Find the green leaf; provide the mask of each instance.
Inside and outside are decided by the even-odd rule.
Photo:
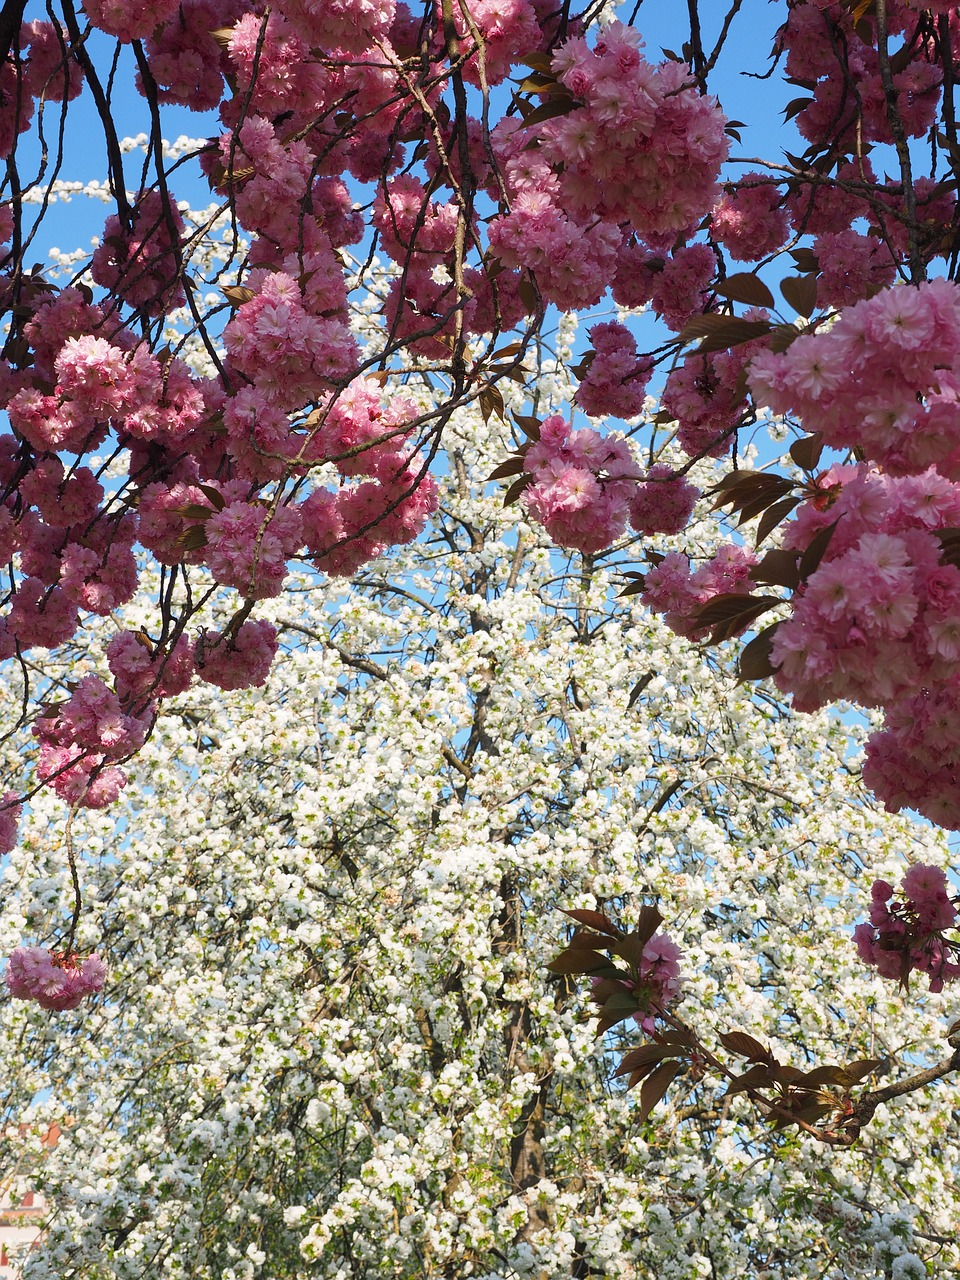
[[[634,995],[626,990],[614,991],[605,1002],[602,1011],[604,1016],[608,1017],[614,1014],[620,1014],[623,1018],[640,1010],[640,1006],[638,1000]]]

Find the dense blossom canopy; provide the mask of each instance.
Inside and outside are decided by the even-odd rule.
[[[959,969],[954,887],[937,836],[894,816],[904,809],[960,830],[960,311],[956,111],[960,10],[940,0],[786,0],[669,9],[673,50],[634,25],[657,14],[536,0],[62,0],[7,0],[0,12],[0,293],[5,313],[0,368],[0,654],[9,709],[0,791],[9,1017],[37,1062],[11,1054],[18,1107],[48,1106],[64,1137],[48,1164],[55,1224],[35,1274],[192,1274],[251,1280],[275,1252],[333,1275],[737,1274],[913,1277],[952,1249],[949,1121],[938,1118],[943,1161],[876,1173],[873,1142],[896,1146],[888,1106],[919,1126],[927,1089],[960,1068],[949,1000]],[[58,208],[83,192],[102,201],[91,250],[54,247]],[[794,1174],[748,1180],[790,1130],[839,1150],[827,1173],[805,1145]],[[789,126],[782,138],[734,118],[742,70]],[[771,680],[755,700],[723,683],[700,649],[738,637],[740,681]],[[931,988],[899,1039],[884,1021],[916,970]],[[581,1122],[561,1080],[568,1070],[593,1100],[607,1067],[623,1078]],[[666,1091],[697,1140],[664,1135],[651,1118]],[[574,1012],[593,1004],[602,1041],[591,1066]],[[794,1216],[775,1250],[762,1245],[767,1219],[787,1202]],[[881,819],[856,791],[860,774],[891,816]],[[715,1195],[723,1227],[716,1245],[703,1215]],[[774,1136],[741,1139],[747,1111]],[[835,701],[857,709],[831,728],[823,713]],[[634,1170],[650,1165],[653,1191],[638,1199]],[[815,719],[788,730],[783,699]],[[94,1091],[91,1065],[110,1064],[111,1083]],[[166,138],[188,118],[203,137]],[[102,170],[68,177],[76,156]]]
[[[706,672],[697,653],[634,602],[612,603],[608,572],[565,572],[519,511],[456,481],[457,464],[481,476],[502,449],[502,433],[470,415],[457,420],[429,567],[415,548],[383,559],[331,599],[300,575],[294,594],[264,603],[281,648],[265,687],[225,694],[204,683],[169,704],[114,810],[77,813],[72,828],[86,903],[76,946],[109,955],[105,993],[81,1012],[54,1014],[17,1000],[0,1007],[6,1037],[21,1047],[2,1064],[8,1150],[51,1207],[47,1236],[28,1263],[30,1280],[272,1279],[530,1275],[647,1277],[867,1280],[955,1266],[960,1135],[947,1081],[880,1109],[859,1147],[839,1152],[762,1129],[752,1104],[713,1073],[678,1077],[673,1095],[642,1123],[638,1096],[610,1077],[613,1048],[638,1042],[632,1021],[597,1050],[590,992],[544,967],[567,933],[560,910],[612,903],[627,923],[656,895],[673,945],[654,941],[647,964],[678,963],[682,982],[670,1007],[699,1027],[709,1046],[733,1027],[760,1039],[794,1068],[858,1057],[888,1058],[884,1081],[903,1079],[944,1052],[944,1013],[957,1012],[950,989],[906,1003],[859,960],[851,925],[865,916],[862,865],[919,898],[917,868],[946,866],[947,844],[934,830],[881,812],[860,791],[847,730],[821,713],[797,719],[780,698],[753,696],[724,663]],[[66,885],[61,807],[50,792],[38,794],[3,879],[1,938],[9,946],[28,925],[45,942],[56,930]],[[96,620],[78,671],[95,667]],[[54,1151],[41,1146],[51,1123],[63,1129]]]

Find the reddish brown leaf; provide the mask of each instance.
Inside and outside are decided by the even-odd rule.
[[[535,442],[540,439],[540,428],[542,424],[541,420],[533,415],[521,415],[514,413],[513,416],[516,423],[527,437],[529,441]]]
[[[807,319],[811,316],[817,305],[817,281],[815,276],[811,275],[785,277],[780,283],[780,290],[787,303],[801,316]]]
[[[683,1064],[676,1061],[671,1061],[664,1063],[649,1075],[643,1084],[640,1095],[640,1120],[645,1120],[665,1094],[669,1086],[677,1075],[683,1068]]]
[[[224,510],[225,502],[223,496],[218,490],[210,486],[198,483],[197,486],[210,502],[214,509],[218,512]]]
[[[803,1073],[799,1069],[789,1065],[776,1062],[772,1069],[772,1074],[775,1081],[782,1085],[793,1085],[794,1083],[803,1079]]]
[[[524,116],[524,127],[533,126],[551,119],[571,112],[579,107],[580,103],[568,93],[550,95],[549,99]]]
[[[751,1067],[744,1073],[730,1081],[726,1091],[727,1096],[753,1089],[760,1089],[769,1088],[773,1084],[770,1068],[767,1064],[758,1064]]]
[[[626,575],[632,581],[618,594],[622,598],[640,594],[645,590],[645,575],[638,573],[630,573]]]
[[[503,398],[498,388],[490,384],[479,393],[479,403],[484,422],[487,423],[492,413],[496,413],[501,420],[505,421],[505,410]]]
[[[807,1090],[817,1089],[822,1086],[829,1085],[847,1087],[855,1081],[844,1069],[836,1065],[827,1064],[813,1069],[805,1074],[801,1081],[796,1082],[797,1086]]]
[[[773,505],[780,506],[780,501],[774,502],[774,494],[769,493],[756,496],[752,501],[743,504],[739,511],[738,524],[742,525],[764,512]],[[773,528],[779,522],[775,520]],[[758,535],[758,542],[761,540]]]
[[[202,524],[195,524],[188,527],[177,540],[178,544],[187,552],[199,549],[207,545],[207,538]]]
[[[176,513],[185,519],[205,521],[216,513],[211,509],[197,504],[189,504],[175,509]]]
[[[739,656],[738,665],[738,677],[740,681],[749,681],[763,679],[776,673],[779,668],[773,665],[770,655],[775,634],[782,622],[778,621],[763,630],[743,648]]]
[[[611,944],[610,939],[589,929],[577,929],[567,945],[572,948],[583,948],[595,950],[606,950]]]
[[[810,472],[814,471],[818,464],[823,451],[823,438],[822,433],[817,432],[793,442],[789,451],[791,457],[795,463],[806,471]]]
[[[941,562],[948,565],[960,565],[960,529],[949,528],[936,531],[934,535],[939,541],[941,545]]]
[[[519,455],[514,455],[494,469],[487,478],[488,482],[506,478],[523,473],[525,464],[523,456]]]
[[[238,307],[251,300],[257,296],[255,291],[245,286],[235,285],[237,286],[227,286],[223,288],[222,292],[232,306]]]
[[[644,946],[653,936],[663,922],[663,918],[656,905],[644,905],[639,912],[636,930],[634,931],[633,936],[640,938]]]
[[[819,269],[819,262],[817,257],[813,250],[808,248],[800,248],[802,249],[791,250],[790,255],[795,261],[798,271],[804,274],[816,274]]]
[[[666,1057],[672,1056],[674,1051],[669,1047],[658,1044],[642,1045],[626,1053],[614,1074],[619,1077],[646,1066],[657,1064]]]
[[[765,1063],[772,1066],[775,1061],[769,1049],[760,1042],[746,1033],[736,1031],[727,1033],[722,1033],[719,1038],[722,1044],[730,1051],[752,1062]]]
[[[629,979],[629,974],[625,971],[616,970],[618,977],[606,976],[601,976],[601,981],[594,986],[591,992],[591,997],[594,1001],[602,1006],[610,996],[616,992],[624,990],[623,982]]]
[[[641,962],[644,948],[649,938],[644,939],[638,933],[631,933],[620,939],[612,949],[613,953],[625,960],[634,968],[638,968]]]
[[[769,535],[793,510],[799,503],[801,499],[796,496],[791,496],[776,503],[767,509],[758,523],[756,535],[756,543],[758,547]]]
[[[804,96],[793,99],[789,102],[783,110],[785,122],[790,120],[814,101],[812,97]]]
[[[585,948],[567,949],[545,966],[550,972],[560,975],[589,974],[609,966],[609,960],[604,956]]]
[[[506,490],[503,501],[505,506],[509,506],[516,502],[524,491],[532,483],[532,476],[524,474]]]
[[[694,616],[696,630],[708,627],[712,628],[709,640],[710,644],[717,644],[738,634],[764,613],[783,602],[780,597],[743,595],[735,593],[724,593],[705,603]]]
[[[882,1059],[859,1060],[848,1064],[844,1069],[853,1082],[858,1083],[867,1076],[875,1072],[886,1065],[886,1061]]]
[[[781,585],[793,590],[800,584],[800,577],[798,563],[798,553],[781,549],[774,549],[767,552],[761,560],[750,570],[750,577],[759,584]]]
[[[627,1085],[628,1091],[634,1089],[640,1082],[657,1069],[657,1063],[651,1063],[640,1067],[630,1074]]]
[[[518,294],[526,310],[527,314],[535,314],[538,310],[539,304],[539,299],[538,292],[530,279],[526,277],[522,277],[519,282],[518,287]]]
[[[770,350],[777,353],[783,353],[801,333],[801,330],[792,324],[777,325],[772,331],[769,346]]]
[[[751,306],[773,308],[775,304],[774,298],[769,288],[754,274],[747,271],[730,275],[714,286],[716,293],[725,298]]]
[[[687,343],[702,339],[696,350],[696,354],[706,354],[717,351],[722,351],[747,342],[770,332],[772,325],[767,321],[749,321],[735,317],[710,314],[697,318],[686,325],[680,335],[680,342]]]
[[[712,492],[716,495],[712,509],[729,508],[732,513],[742,510],[757,503],[755,514],[794,488],[794,483],[785,477],[759,472],[739,472],[725,478]]]
[[[622,931],[603,913],[595,910],[585,909],[564,909],[563,913],[578,922],[608,937],[617,938],[622,937]]]
[[[804,551],[799,561],[798,570],[801,581],[806,581],[820,564],[839,521],[839,518],[818,532]]]

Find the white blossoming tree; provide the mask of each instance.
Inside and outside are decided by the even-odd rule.
[[[109,959],[105,993],[81,1012],[55,1014],[3,999],[5,1167],[29,1176],[50,1207],[44,1237],[24,1263],[27,1280],[337,1280],[553,1277],[875,1280],[946,1274],[958,1265],[960,1114],[949,1078],[881,1105],[855,1147],[834,1151],[794,1128],[780,1130],[715,1070],[688,1069],[648,1117],[614,1073],[621,1049],[641,1040],[632,1021],[597,1042],[586,988],[546,969],[571,932],[562,910],[604,907],[626,923],[655,901],[684,953],[681,1016],[716,1055],[723,1032],[748,1032],[798,1069],[871,1057],[879,1081],[898,1081],[941,1059],[957,996],[901,995],[858,961],[849,926],[864,913],[865,872],[894,877],[910,862],[946,862],[942,833],[879,812],[857,783],[855,727],[821,716],[794,718],[770,692],[748,690],[631,603],[602,564],[559,561],[513,508],[474,483],[502,444],[472,418],[453,435],[441,508],[428,545],[377,562],[354,583],[323,594],[310,579],[270,606],[285,649],[265,689],[226,694],[204,685],[168,702],[118,811],[67,813],[48,791],[35,795],[21,842],[4,867],[0,947],[58,936],[72,895],[65,844],[71,843],[84,905],[76,943]],[[103,638],[43,671],[53,690],[94,663]],[[41,1145],[53,1122],[63,1131],[53,1151]],[[710,538],[705,521],[686,536]]]

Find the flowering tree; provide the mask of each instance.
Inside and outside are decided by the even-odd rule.
[[[453,419],[429,562],[418,547],[384,557],[332,597],[304,574],[262,608],[282,650],[262,690],[223,691],[201,683],[171,702],[135,763],[135,779],[111,811],[78,810],[67,833],[56,794],[38,793],[4,873],[0,926],[5,946],[28,930],[43,943],[57,936],[69,883],[64,844],[72,841],[85,904],[76,945],[110,954],[105,993],[83,1010],[52,1015],[31,1002],[3,1002],[5,1150],[51,1206],[45,1235],[26,1263],[25,1280],[227,1280],[468,1276],[739,1277],[917,1278],[956,1267],[960,1131],[948,1081],[913,1089],[879,1107],[856,1148],[836,1151],[757,1122],[756,1103],[715,1071],[685,1071],[666,1105],[642,1118],[639,1097],[611,1076],[616,1050],[636,1037],[614,1029],[597,1050],[588,991],[549,971],[566,911],[594,910],[598,900],[632,927],[655,896],[682,957],[684,984],[671,1006],[715,1057],[739,1075],[743,1061],[722,1042],[733,1027],[763,1043],[800,1074],[823,1062],[877,1061],[863,1089],[907,1082],[943,1055],[950,990],[905,1003],[860,963],[849,926],[861,916],[863,866],[898,881],[907,859],[944,866],[949,851],[933,828],[880,812],[859,787],[850,730],[820,712],[798,719],[776,694],[755,696],[632,601],[611,602],[617,578],[575,559],[567,570],[516,508],[471,483],[503,446],[500,426],[463,413]],[[94,618],[73,664],[50,659],[49,678],[105,676],[98,635],[113,624]],[[136,632],[150,604],[128,606],[116,621]],[[40,1147],[52,1122],[63,1130],[55,1150]],[[717,533],[703,520],[696,532],[706,545]]]
[[[845,699],[875,714],[863,776],[890,812],[913,808],[948,828],[960,824],[960,441],[954,91],[957,10],[908,0],[781,4],[770,70],[805,95],[785,107],[801,137],[795,153],[744,156],[739,126],[711,93],[746,18],[745,6],[702,16],[690,2],[679,53],[645,56],[639,31],[599,4],[580,11],[544,0],[441,0],[415,11],[400,1],[87,0],[34,14],[19,0],[0,9],[0,149],[7,161],[1,226],[6,324],[0,392],[10,428],[0,435],[1,655],[17,705],[0,803],[0,849],[15,852],[18,820],[60,801],[71,914],[42,945],[15,948],[7,970],[9,990],[54,1012],[67,1013],[108,981],[84,919],[77,835],[89,813],[117,806],[127,779],[124,763],[164,736],[162,710],[212,693],[264,687],[280,642],[276,613],[301,570],[337,602],[341,581],[396,547],[421,543],[446,464],[471,483],[490,475],[559,546],[582,555],[586,591],[602,556],[627,573],[626,587],[689,641],[715,642],[751,633],[738,662],[744,680],[767,677],[802,711]],[[797,1125],[836,1145],[849,1144],[902,1087],[866,1085],[884,1058],[848,1054],[798,1075],[770,1046],[739,1027],[723,1047],[742,1060],[735,1071],[675,1012],[681,956],[659,910],[620,920],[595,908],[550,965],[556,975],[589,978],[603,1029],[635,1016],[650,1041],[623,1060],[647,1113],[673,1076],[706,1072],[745,1092],[774,1125]],[[888,980],[926,974],[934,992],[958,975],[955,899],[936,859],[875,883],[869,920],[856,934],[861,960]],[[110,205],[93,253],[51,253],[33,267],[59,200],[80,110],[96,120],[106,157],[106,183],[90,187]],[[479,439],[482,421],[512,422],[474,477],[449,449],[457,421]],[[589,317],[589,343],[550,354],[558,312]],[[164,142],[165,122],[193,111],[212,140]],[[719,543],[696,506],[703,488],[738,527]],[[791,444],[779,467],[746,434],[763,420]],[[124,138],[119,119],[139,111],[142,138]],[[619,420],[628,431],[579,426],[577,416]],[[960,1050],[928,1070],[943,1075],[960,1065]],[[25,941],[40,940],[35,914],[22,921]]]

